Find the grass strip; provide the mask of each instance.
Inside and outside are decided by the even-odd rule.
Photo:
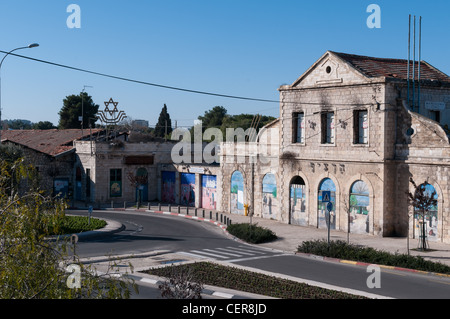
[[[367,299],[366,297],[350,294],[343,292],[331,290],[289,280],[250,271],[234,267],[221,265],[209,262],[196,262],[182,265],[172,265],[167,267],[155,268],[150,269],[142,272],[149,274],[169,278],[175,271],[188,272],[193,280],[202,284],[216,286],[231,289],[283,299]]]

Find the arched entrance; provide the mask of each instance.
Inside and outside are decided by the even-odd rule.
[[[358,180],[353,183],[350,189],[349,204],[349,215],[350,232],[353,233],[364,234],[369,233],[369,223],[370,213],[369,209],[370,205],[369,189],[367,185],[364,181]]]
[[[231,175],[230,198],[230,211],[235,214],[244,215],[244,179],[242,174],[240,171],[236,171]]]
[[[330,195],[329,202],[333,203],[332,204],[332,209],[330,213],[331,214],[330,219],[330,229],[336,229],[336,187],[333,181],[329,178],[325,178],[319,183],[318,194],[318,215],[317,213],[318,223],[317,221],[318,228],[328,228],[328,212],[327,208],[328,202],[324,201],[326,196]]]
[[[426,207],[425,214],[420,208],[415,208],[414,213],[414,234],[415,238],[419,238],[421,235],[422,227],[425,227],[426,240],[437,241],[440,237],[438,231],[438,203],[439,201],[438,194],[434,186],[430,184],[424,183],[419,186],[419,188],[424,188],[424,192],[423,195],[429,198],[433,198],[436,204]]]
[[[264,218],[273,219],[277,220],[278,218],[277,193],[277,189],[276,180],[275,174],[269,173],[264,176],[262,183],[262,217]]]
[[[308,216],[306,208],[306,188],[304,180],[300,176],[296,176],[291,180],[289,190],[290,188],[290,223],[294,225],[298,225],[307,226],[309,221],[308,220]]]

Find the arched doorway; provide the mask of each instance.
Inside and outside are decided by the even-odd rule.
[[[329,178],[325,178],[319,183],[318,194],[318,212],[317,216],[318,220],[318,228],[328,228],[328,219],[330,222],[330,229],[336,229],[336,187],[333,181]],[[329,213],[327,208],[328,202],[324,201],[326,196],[330,195],[329,200],[332,204],[332,209],[330,213],[331,214],[330,219],[328,217],[328,213]]]
[[[148,201],[148,173],[146,169],[144,168],[139,168],[136,173],[136,180],[137,184],[136,189],[136,201],[139,202],[144,202]]]
[[[274,174],[269,173],[264,176],[262,183],[262,217],[265,218],[278,220],[278,217],[277,192],[276,178]]]
[[[308,220],[308,215],[306,209],[306,188],[304,180],[300,176],[296,176],[291,180],[289,190],[290,188],[290,223],[294,225],[298,225],[307,226],[309,221]]]
[[[370,205],[369,189],[367,185],[364,181],[358,180],[353,183],[350,189],[349,204],[349,218],[350,232],[353,233],[364,234],[369,233],[369,223],[370,213],[369,209]]]
[[[436,204],[426,207],[427,211],[423,214],[422,210],[418,208],[415,208],[414,213],[414,234],[415,238],[419,238],[421,234],[422,227],[425,227],[426,239],[427,240],[435,241],[439,239],[438,226],[438,204],[439,200],[437,191],[433,185],[426,183],[419,185],[419,188],[424,187],[424,196],[434,199]]]
[[[244,179],[242,174],[240,171],[236,171],[231,175],[230,198],[230,211],[235,214],[244,215]]]

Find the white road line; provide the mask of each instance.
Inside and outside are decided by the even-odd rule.
[[[218,248],[215,250],[209,249],[205,249],[202,251],[207,251],[216,252],[222,254],[228,255],[236,257],[242,257],[242,255],[234,254],[235,253],[223,252],[221,251],[217,252],[217,250],[222,250],[225,248]]]
[[[194,250],[189,251],[192,252],[196,254],[213,256],[214,257],[220,258],[224,259],[229,257],[224,256],[211,253],[206,252],[202,250],[203,251]]]
[[[234,249],[238,250],[240,253],[241,251],[254,253],[261,254],[265,254],[268,252],[266,251],[265,251],[257,249],[250,249],[246,247],[246,248],[231,247]]]
[[[193,257],[204,259],[213,259],[214,261],[214,258],[208,257],[201,255],[191,253],[187,252],[179,252],[177,253]]]
[[[286,254],[283,253],[281,254],[267,255],[263,256],[247,257],[238,259],[234,259],[228,260],[226,261],[230,263],[237,262],[252,260],[255,260],[267,258],[282,256],[285,256],[289,254]]]

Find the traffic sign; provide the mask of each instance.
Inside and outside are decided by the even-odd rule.
[[[322,191],[322,202],[330,202],[331,200],[331,191]]]
[[[327,207],[328,212],[331,212],[333,209],[333,203],[332,202],[328,202]]]

